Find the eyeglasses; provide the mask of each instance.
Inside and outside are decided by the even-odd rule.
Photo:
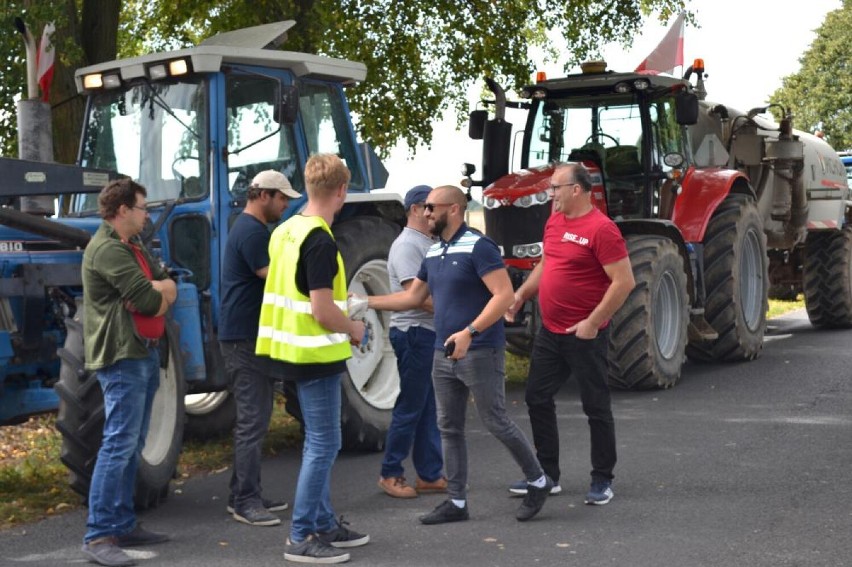
[[[562,187],[576,185],[580,185],[576,182],[572,182],[568,183],[556,184],[552,184],[548,187],[551,191],[555,191]]]
[[[134,205],[129,207],[130,209],[134,209],[143,211],[147,213],[148,211],[146,207],[144,206],[138,206]]]
[[[424,209],[430,212],[430,213],[434,211],[436,207],[444,207],[451,206],[455,203],[444,203],[446,204],[438,203],[424,203],[423,205]]]

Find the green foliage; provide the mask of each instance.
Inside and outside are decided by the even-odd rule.
[[[796,73],[785,78],[782,86],[770,98],[771,102],[783,105],[791,110],[795,118],[794,125],[797,129],[810,132],[821,129],[825,134],[825,140],[838,150],[852,148],[852,63],[850,59],[850,43],[852,39],[852,0],[844,0],[842,8],[829,13],[817,31],[816,39],[800,59],[801,69]]]
[[[484,76],[491,75],[507,88],[517,88],[530,81],[535,58],[561,61],[568,67],[596,54],[605,43],[616,41],[628,45],[647,15],[655,11],[662,22],[684,7],[684,0],[612,0],[608,2],[541,0],[475,0],[459,2],[445,0],[398,2],[391,0],[184,0],[180,3],[144,0],[123,0],[118,28],[118,54],[123,57],[150,51],[186,47],[216,33],[286,19],[298,22],[282,48],[364,62],[368,69],[367,80],[349,90],[350,104],[363,138],[383,153],[402,140],[412,148],[421,143],[430,144],[432,123],[441,119],[445,112],[453,110],[462,115],[468,110],[467,91],[472,84],[481,84]],[[3,33],[0,48],[5,63],[16,61],[16,74],[4,74],[5,88],[20,91],[23,76],[10,35]],[[5,91],[0,112],[0,147],[8,148],[14,129],[14,114],[6,116],[11,98]],[[557,52],[551,38],[559,36],[567,46],[566,52]],[[46,0],[42,5],[73,7],[75,3]],[[11,14],[23,0],[14,0],[6,3]],[[78,132],[66,132],[66,136],[77,140]],[[64,17],[76,22],[77,12]]]

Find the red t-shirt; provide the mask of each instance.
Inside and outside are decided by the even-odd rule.
[[[543,242],[545,262],[539,286],[539,300],[543,325],[552,333],[565,334],[567,329],[589,316],[601,301],[611,281],[602,267],[623,259],[628,255],[623,236],[614,222],[594,207],[591,212],[577,218],[568,218],[560,212],[553,213],[546,223]],[[609,325],[607,320],[601,325],[601,329]]]
[[[158,339],[163,336],[165,329],[165,316],[146,316],[134,311],[132,315],[138,334],[142,337],[148,339]],[[149,280],[153,279],[152,271],[140,249],[136,244],[129,243],[140,267]]]

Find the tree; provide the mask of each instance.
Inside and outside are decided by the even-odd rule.
[[[852,40],[852,0],[844,0],[841,8],[828,13],[822,25],[817,29],[816,38],[800,60],[800,70],[784,79],[781,87],[772,94],[770,101],[791,110],[795,118],[794,124],[797,129],[810,132],[822,130],[828,143],[838,150],[852,148],[852,62],[849,45]],[[776,112],[776,118],[780,118],[780,114]]]
[[[3,66],[3,79],[0,83],[0,155],[16,156],[17,152],[15,97],[26,96],[26,67],[24,47],[19,34],[11,33],[14,17],[21,17],[35,37],[40,38],[44,24],[54,22],[57,27],[52,39],[56,53],[54,79],[49,98],[53,111],[54,156],[59,163],[72,163],[76,160],[78,143],[84,110],[84,100],[78,96],[74,79],[74,69],[83,66],[116,58],[116,39],[121,0],[83,0],[79,3],[72,0],[12,0],[5,3],[1,26],[9,32],[0,34],[0,60]]]
[[[494,0],[472,0],[465,2],[443,0],[399,2],[392,0],[185,0],[180,3],[144,0],[124,0],[117,34],[123,55],[191,45],[214,33],[290,18],[297,21],[282,49],[320,54],[364,62],[369,70],[365,81],[348,92],[351,109],[357,115],[361,136],[381,152],[404,140],[410,147],[431,142],[431,124],[452,108],[462,114],[467,110],[467,89],[489,74],[508,87],[519,87],[529,81],[534,68],[531,53],[535,47],[548,58],[564,60],[567,68],[598,52],[598,47],[616,40],[627,45],[652,10],[664,21],[684,7],[684,0],[571,0],[516,0],[508,3]],[[560,34],[569,48],[566,53],[555,53],[547,33]],[[100,54],[87,54],[75,63],[93,63]],[[78,133],[62,129],[63,138],[77,140]],[[0,140],[7,140],[8,129],[0,131]],[[9,58],[5,41],[2,46],[6,62]]]

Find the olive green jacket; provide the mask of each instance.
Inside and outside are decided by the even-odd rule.
[[[132,249],[121,241],[119,236],[109,223],[103,222],[85,249],[82,264],[82,276],[84,296],[84,319],[85,367],[89,370],[96,370],[110,365],[122,359],[147,357],[148,352],[141,338],[137,335],[131,312],[125,306],[125,301],[130,301],[139,313],[150,316],[156,315],[162,303],[162,294],[154,289],[139,265]],[[141,247],[149,264],[154,279],[162,280],[169,276],[152,258],[146,249]]]

